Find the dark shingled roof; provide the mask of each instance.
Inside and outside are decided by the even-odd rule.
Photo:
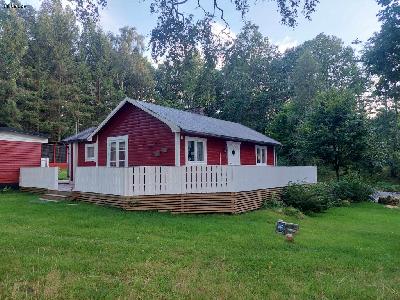
[[[256,131],[241,124],[232,122],[209,117],[202,115],[180,110],[162,106],[146,102],[129,99],[127,100],[133,104],[137,103],[139,107],[142,106],[159,116],[163,119],[167,120],[178,127],[185,132],[205,135],[208,136],[213,136],[242,141],[248,141],[266,144],[271,144],[280,145],[279,142]]]
[[[61,141],[67,143],[73,142],[86,141],[87,141],[87,139],[90,135],[96,128],[97,127],[91,127],[82,131],[77,134],[66,138]]]
[[[240,141],[247,141],[262,144],[267,144],[280,145],[279,142],[256,131],[241,124],[232,122],[209,117],[202,115],[150,103],[126,98],[125,101],[120,103],[120,107],[124,103],[130,103],[152,114],[161,120],[174,125],[182,131],[186,133],[193,134],[218,137],[231,140]],[[99,131],[101,127],[104,126],[106,121],[105,121],[97,128],[91,127],[73,136],[64,139],[63,142],[86,141],[95,130]]]
[[[8,132],[15,133],[32,136],[44,138],[48,138],[48,135],[42,134],[43,133],[27,132],[19,129],[8,127],[0,127],[0,132]]]

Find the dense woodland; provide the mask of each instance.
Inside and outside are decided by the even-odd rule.
[[[378,14],[383,28],[363,44],[363,50],[357,53],[338,37],[321,34],[282,54],[268,38],[262,35],[255,24],[245,22],[236,39],[231,40],[210,35],[210,23],[198,22],[185,29],[177,40],[154,39],[169,28],[156,28],[152,34],[152,53],[158,64],[151,63],[144,53],[147,47],[144,42],[144,36],[132,27],[122,27],[118,34],[108,33],[91,18],[82,18],[76,10],[62,6],[60,0],[44,0],[38,12],[29,5],[23,9],[4,9],[5,0],[0,0],[0,124],[30,131],[49,133],[53,142],[98,123],[126,96],[183,109],[200,109],[210,116],[242,123],[280,141],[284,146],[280,149],[279,164],[315,164],[331,168],[338,175],[351,171],[360,171],[366,174],[387,174],[395,178],[400,176],[400,6],[397,0],[377,0],[383,10]]]

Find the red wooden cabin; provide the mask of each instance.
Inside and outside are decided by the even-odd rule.
[[[20,167],[40,167],[41,163],[41,148],[43,143],[47,143],[48,141],[47,137],[40,134],[24,132],[13,128],[5,127],[0,127],[0,186],[17,186],[19,182]]]
[[[277,159],[275,149],[280,143],[258,132],[240,124],[208,117],[202,115],[161,106],[146,102],[138,101],[127,98],[120,103],[98,127],[89,128],[73,136],[67,138],[62,142],[69,143],[70,147],[69,168],[72,181],[74,171],[77,166],[101,166],[116,167],[149,166],[213,165],[244,165],[275,166]]]

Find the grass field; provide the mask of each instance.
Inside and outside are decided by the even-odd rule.
[[[285,217],[267,209],[240,215],[176,215],[146,212],[140,213],[128,212],[86,204],[70,205],[66,203],[43,203],[33,194],[13,193],[0,193],[0,298],[34,298],[55,299],[110,298],[215,299],[400,299],[400,211],[388,209],[376,204],[367,203],[359,204],[350,207],[330,209],[327,213],[299,220],[301,228],[294,244],[286,243],[281,235],[274,234],[274,224],[278,218]]]
[[[59,172],[58,177],[59,180],[67,180],[68,178],[67,169],[63,169],[59,168]]]

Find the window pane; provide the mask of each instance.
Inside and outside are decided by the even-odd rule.
[[[261,149],[262,155],[262,157],[261,162],[264,163],[265,163],[265,149]]]
[[[116,162],[114,161],[115,162],[110,162],[110,166],[112,167],[116,167]]]
[[[194,141],[188,141],[188,161],[194,161],[195,159],[195,145]]]
[[[125,150],[126,148],[125,149],[126,144],[125,146],[125,141],[120,141],[118,146],[119,150],[119,160],[124,162],[125,160]],[[120,163],[121,165],[121,162]]]
[[[260,148],[257,148],[256,152],[257,150],[257,163],[261,163],[261,159]]]
[[[204,161],[204,151],[203,142],[197,142],[197,161],[202,161],[200,162]]]
[[[87,149],[87,158],[94,158],[94,146],[88,146]]]
[[[119,151],[119,160],[125,161],[125,151]]]
[[[118,167],[125,167],[125,160],[126,154],[125,156],[126,146],[125,141],[119,141],[118,145],[119,155],[118,159],[119,161]]]
[[[110,147],[110,162],[115,162],[116,160],[116,142],[111,142]]]

